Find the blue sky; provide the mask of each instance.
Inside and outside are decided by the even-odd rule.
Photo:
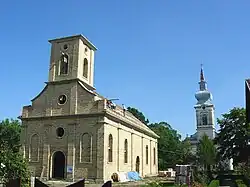
[[[216,0],[207,1],[193,0],[168,1],[164,0],[128,0],[124,1],[114,0],[100,1],[96,0],[88,1],[65,0],[55,1],[48,0],[38,1],[17,1],[10,0],[1,2],[0,11],[0,36],[1,66],[0,119],[17,117],[20,113],[23,105],[30,104],[30,100],[36,96],[43,88],[48,78],[48,70],[50,54],[50,48],[49,39],[76,34],[83,34],[96,45],[98,49],[95,60],[95,86],[98,92],[110,98],[120,98],[118,103],[139,108],[152,122],[165,121],[169,123],[183,135],[195,132],[195,116],[193,107],[196,102],[194,95],[198,88],[200,65],[202,61],[204,65],[205,78],[208,82],[208,88],[213,94],[217,117],[226,112],[234,106],[244,106],[244,79],[250,77],[250,1]]]

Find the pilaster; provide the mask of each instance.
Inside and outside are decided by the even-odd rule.
[[[100,123],[96,125],[100,126],[97,129],[97,156],[96,175],[96,179],[99,180],[103,180],[104,178],[105,169],[104,164],[105,163],[104,161],[106,157],[105,158],[106,153],[104,149],[106,148],[106,142],[104,140],[104,127],[105,123]]]
[[[66,177],[69,179],[72,179],[74,181],[75,164],[75,138],[76,134],[75,132],[76,128],[76,124],[69,124],[68,127],[68,147],[67,154],[66,158],[67,162],[66,168],[71,167],[72,169],[72,173],[68,173],[67,171]]]

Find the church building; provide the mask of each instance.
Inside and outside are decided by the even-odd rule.
[[[215,110],[214,105],[212,101],[212,96],[211,92],[208,91],[207,87],[207,83],[204,76],[203,68],[201,67],[200,75],[199,90],[200,91],[196,92],[195,97],[197,101],[196,105],[194,106],[196,115],[196,133],[190,136],[189,139],[191,143],[192,147],[192,151],[195,153],[197,149],[197,145],[199,141],[205,133],[210,139],[214,139],[216,134],[215,129],[215,125],[214,112]]]
[[[33,176],[40,177],[45,180],[55,179],[76,180],[84,178],[101,182],[110,180],[113,173],[120,172],[137,171],[142,176],[158,174],[158,157],[157,140],[159,137],[148,127],[136,118],[123,107],[118,106],[110,100],[100,95],[95,91],[94,84],[94,56],[97,49],[87,38],[81,35],[72,36],[50,40],[51,46],[51,53],[48,80],[43,90],[35,97],[31,101],[31,105],[24,106],[20,118],[22,121],[22,130],[21,139],[23,156],[28,160],[29,167]],[[205,110],[208,114],[207,119],[209,119],[210,112],[213,108],[208,103]]]

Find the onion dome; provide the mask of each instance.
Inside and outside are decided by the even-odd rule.
[[[197,104],[204,104],[211,101],[212,99],[212,95],[207,89],[207,85],[205,84],[207,84],[204,77],[203,69],[201,66],[200,79],[200,83],[199,81],[200,89],[197,93],[196,91],[195,98],[196,98],[198,102]]]

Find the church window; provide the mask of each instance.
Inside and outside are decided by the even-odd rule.
[[[68,59],[68,55],[64,54],[62,54],[60,62],[60,75],[64,74],[68,74],[68,68],[69,64]]]
[[[203,125],[207,125],[208,124],[207,120],[208,122],[207,116],[208,115],[204,114],[202,116],[202,123]]]
[[[148,157],[149,154],[148,149],[148,145],[146,145],[146,164],[148,164],[148,163],[149,155]]]
[[[62,127],[58,127],[60,128],[57,128],[56,133],[58,137],[62,137],[64,134],[64,129]]]
[[[29,161],[31,161],[38,162],[39,160],[39,136],[36,134],[32,135],[32,136],[30,140],[30,144],[29,157]]]
[[[86,79],[88,75],[88,61],[85,57],[84,59],[83,68],[83,75]]]
[[[124,144],[124,163],[128,163],[128,143],[127,139],[125,139]]]
[[[68,49],[68,45],[66,43],[63,47],[64,50],[67,50]]]
[[[67,100],[67,96],[65,95],[60,95],[58,98],[58,104],[61,105],[65,104]]]
[[[84,133],[81,138],[80,141],[80,160],[81,164],[83,162],[91,162],[92,150],[92,136],[88,133]]]
[[[111,134],[109,134],[108,145],[108,162],[112,162],[113,160],[113,154],[112,156],[113,152],[113,138]]]
[[[153,148],[153,163],[155,166],[156,162],[156,150],[157,149]]]

